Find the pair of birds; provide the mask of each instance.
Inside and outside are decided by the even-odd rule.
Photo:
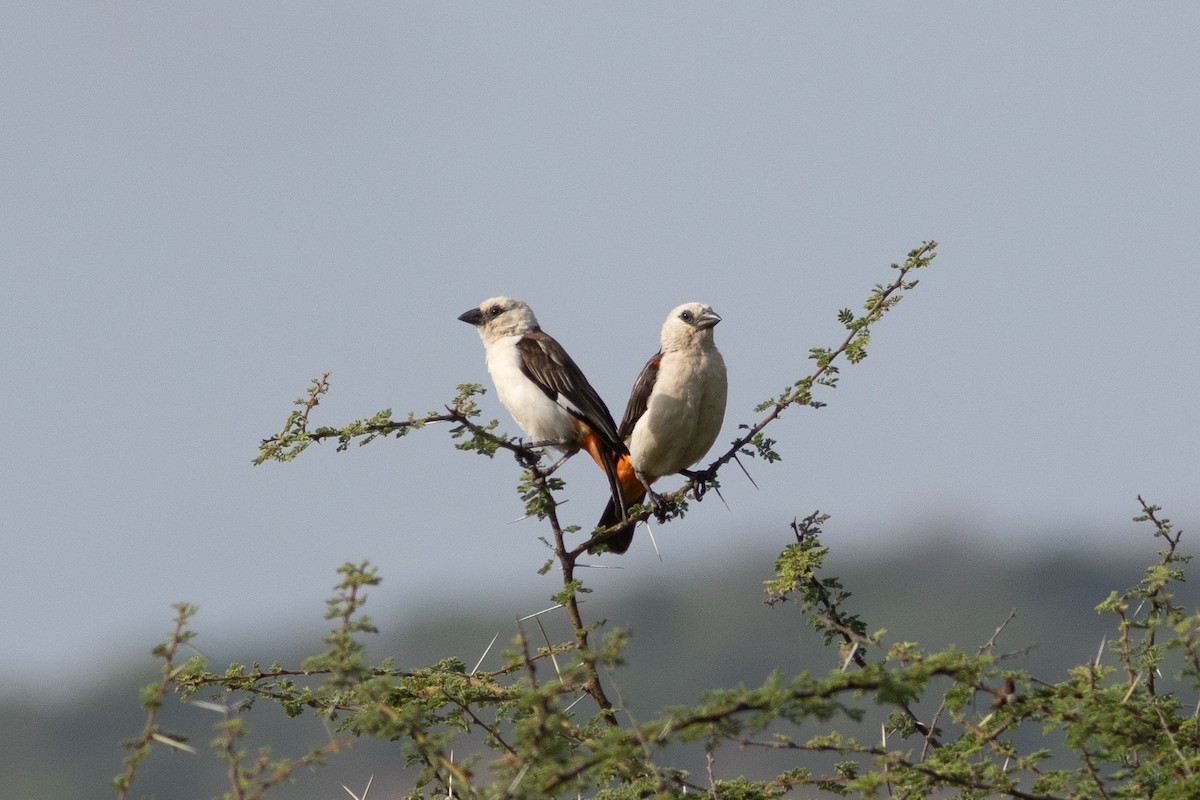
[[[722,320],[708,304],[686,303],[672,310],[662,328],[659,351],[644,366],[636,381],[619,428],[603,401],[561,345],[541,329],[530,307],[521,300],[497,296],[460,315],[459,319],[475,326],[485,345],[487,366],[500,400],[523,431],[537,443],[553,446],[564,453],[563,460],[584,448],[606,473],[612,495],[598,524],[606,528],[626,520],[626,509],[648,495],[657,502],[658,495],[649,487],[658,478],[686,470],[704,456],[720,432],[726,404],[727,384],[725,364],[713,341],[713,327]],[[625,522],[604,543],[612,553],[624,553],[631,544],[636,522]]]

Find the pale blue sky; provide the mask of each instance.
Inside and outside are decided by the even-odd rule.
[[[461,382],[486,382],[481,343],[456,314],[498,292],[525,298],[586,371],[617,416],[668,310],[684,300],[708,301],[725,319],[715,332],[733,381],[723,443],[754,418],[753,406],[808,371],[807,348],[837,341],[836,309],[857,304],[911,246],[936,237],[942,253],[919,287],[878,329],[869,360],[845,372],[827,410],[791,413],[771,430],[786,461],[752,468],[761,491],[727,471],[723,495],[657,532],[662,562],[641,535],[621,567],[588,575],[598,587],[708,571],[743,550],[770,559],[786,541],[789,520],[817,508],[833,513],[826,541],[837,550],[896,548],[948,525],[1010,551],[1053,545],[1116,546],[1142,492],[1185,529],[1197,529],[1200,198],[1200,7],[1192,4],[947,4],[278,4],[8,3],[0,33],[0,217],[4,218],[0,348],[5,445],[0,452],[0,688],[53,685],[81,662],[145,651],[169,625],[172,601],[195,601],[207,646],[303,619],[317,625],[338,563],[369,557],[386,576],[374,605],[477,602],[480,595],[533,611],[553,590],[535,522],[517,523],[516,465],[457,453],[442,430],[341,455],[324,446],[291,465],[250,466],[259,439],[277,429],[311,376],[333,370],[333,391],[317,418],[334,424],[390,406],[400,413],[438,408]],[[566,467],[569,521],[591,525],[604,504],[605,484],[583,459]],[[491,393],[483,408],[516,432]]]

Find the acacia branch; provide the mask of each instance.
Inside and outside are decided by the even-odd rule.
[[[159,646],[155,651],[163,660],[160,681],[153,686],[144,704],[147,710],[145,725],[138,739],[122,743],[132,751],[126,759],[127,768],[123,774],[114,779],[118,800],[124,800],[140,765],[148,756],[155,740],[171,746],[182,746],[181,740],[163,735],[157,722],[157,715],[169,687],[177,678],[180,670],[174,663],[179,647],[191,639],[192,635],[186,628],[187,622],[195,612],[195,607],[185,603],[180,603],[175,606],[177,613],[175,625],[166,643]]]
[[[542,470],[538,461],[541,453],[521,451],[516,454],[517,459],[525,466],[531,482],[544,504],[544,515],[551,528],[553,539],[552,548],[561,570],[563,590],[556,599],[565,607],[572,627],[575,640],[587,677],[584,683],[584,690],[594,699],[609,726],[618,725],[613,707],[604,690],[590,649],[588,628],[583,622],[578,603],[578,594],[582,586],[575,578],[576,560],[580,553],[579,549],[569,549],[566,544],[564,532],[557,515],[558,505],[553,496],[553,487],[548,481],[550,471]]]
[[[815,350],[812,356],[818,363],[817,369],[793,384],[792,390],[775,399],[768,413],[755,424],[746,428],[746,433],[733,442],[727,450],[710,464],[700,475],[707,478],[742,452],[753,455],[753,451],[746,450],[756,437],[788,409],[797,405],[813,405],[810,389],[838,372],[835,361],[849,354],[853,364],[865,356],[865,345],[869,337],[869,327],[876,322],[902,298],[904,293],[916,285],[916,281],[907,279],[910,273],[928,265],[935,256],[937,241],[929,241],[909,253],[903,265],[892,265],[897,271],[895,279],[886,286],[877,286],[865,307],[865,314],[855,319],[843,318],[848,333],[841,343],[832,350]],[[696,488],[699,478],[692,478],[686,488]]]

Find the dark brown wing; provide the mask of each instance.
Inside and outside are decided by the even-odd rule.
[[[652,393],[658,377],[662,354],[661,350],[646,362],[635,381],[619,430],[622,440],[628,441],[637,423],[647,410],[649,399]],[[615,554],[621,554],[627,551],[633,539],[636,523],[631,521],[618,528],[603,542],[608,550]],[[598,524],[598,528],[607,528],[618,524],[625,516],[625,510],[615,500],[610,500],[607,505]],[[627,504],[640,502],[644,496],[644,491],[639,484],[632,491],[627,488],[622,499]]]
[[[622,440],[627,440],[631,435],[639,419],[646,411],[650,397],[657,379],[662,355],[661,351],[656,354],[645,364],[635,382],[621,423],[618,431]]]
[[[607,407],[576,364],[556,340],[539,330],[521,335],[516,345],[521,355],[522,372],[551,399],[574,416],[586,423],[601,440],[617,454],[627,453],[627,449],[617,431],[615,423]]]

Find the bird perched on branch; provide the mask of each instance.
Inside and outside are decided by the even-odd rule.
[[[617,459],[628,454],[609,410],[576,364],[554,338],[542,331],[532,309],[523,301],[502,296],[486,300],[477,307],[461,314],[459,319],[475,326],[485,346],[487,367],[500,400],[520,427],[535,443],[552,446],[565,454],[552,469],[582,449],[586,450],[604,471],[608,479],[614,508],[626,508],[616,470]]]
[[[639,503],[648,493],[657,504],[659,497],[650,487],[658,478],[685,470],[705,455],[718,435],[722,425],[727,397],[727,376],[724,361],[714,343],[713,328],[722,320],[709,305],[693,302],[673,308],[662,327],[659,352],[646,363],[635,382],[618,434],[628,447],[628,455],[621,455],[616,467],[625,504]],[[615,531],[604,543],[612,553],[624,553],[630,545],[636,524],[630,521]],[[598,525],[605,528],[619,523],[626,516],[619,503],[609,502]]]

